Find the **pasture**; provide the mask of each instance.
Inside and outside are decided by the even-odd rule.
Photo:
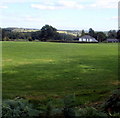
[[[3,99],[11,98],[15,98],[17,96],[23,97],[28,99],[37,100],[42,100],[48,98],[54,99],[61,98],[66,95],[71,94],[75,94],[78,100],[78,103],[84,104],[85,103],[100,101],[104,99],[111,93],[111,91],[115,89],[119,83],[118,78],[118,72],[117,74],[118,68],[118,44],[83,44],[61,43],[39,42],[2,42],[2,69],[3,67],[2,73]]]

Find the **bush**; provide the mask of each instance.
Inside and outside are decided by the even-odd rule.
[[[63,110],[65,118],[74,118],[75,116],[75,107],[74,109],[75,103],[75,94],[67,96],[64,98],[64,112]]]
[[[38,116],[39,116],[39,111],[35,109],[33,109],[33,107],[29,102],[22,99],[18,99],[14,100],[7,100],[3,101],[2,108],[2,118],[32,118]]]
[[[70,96],[66,96],[64,100],[64,114],[65,118],[107,118],[108,116],[106,113],[99,111],[96,109],[92,107],[87,107],[78,109],[80,108],[76,107],[74,106],[76,106],[75,103],[76,99],[75,101],[75,95],[68,95]]]
[[[119,118],[120,118],[120,93],[120,89],[117,89],[117,90],[113,92],[113,93],[106,101],[104,105],[104,110],[111,116],[117,116],[118,117],[119,115]]]
[[[80,108],[80,109],[76,111],[76,117],[83,118],[107,118],[107,114],[103,112],[99,111],[92,107],[87,107],[85,108]]]

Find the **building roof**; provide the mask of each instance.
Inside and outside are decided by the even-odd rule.
[[[85,35],[79,38],[84,39],[96,39],[92,37],[93,36],[87,35]]]
[[[107,40],[106,38],[106,41],[111,42],[118,42],[118,39],[112,39],[108,38]]]

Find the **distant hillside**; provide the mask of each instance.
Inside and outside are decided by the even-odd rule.
[[[10,27],[6,28],[2,28],[8,30],[8,31],[19,32],[35,32],[40,30],[41,29],[29,28],[21,28],[13,27]],[[69,34],[75,36],[79,35],[80,36],[82,31],[80,30],[59,30],[56,32],[61,33]],[[108,31],[101,31],[104,32],[107,36]],[[88,31],[84,31],[87,33],[88,33]],[[94,31],[97,32],[101,32],[99,31]]]
[[[9,31],[18,32],[35,32],[41,30],[39,29],[26,28],[21,28],[13,27],[9,27],[7,28],[3,28]],[[77,34],[81,34],[81,31],[77,30],[59,30],[56,32],[68,34],[72,35],[77,36]]]
[[[22,28],[12,27],[7,27],[9,28],[4,28],[4,29],[15,32],[35,32],[40,30],[38,29],[26,28]]]
[[[82,34],[81,33],[81,31],[79,30],[59,30],[56,32],[68,34],[75,36]]]

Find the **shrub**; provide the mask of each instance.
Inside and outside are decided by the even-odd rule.
[[[76,117],[83,118],[107,118],[107,114],[103,112],[99,111],[92,107],[87,107],[85,108],[80,108],[80,109],[76,111]]]
[[[64,98],[64,110],[63,110],[65,118],[74,118],[75,116],[75,107],[74,109],[75,103],[75,94],[67,96]]]
[[[36,116],[39,116],[39,111],[35,109],[33,109],[33,107],[28,101],[21,99],[18,100],[18,99],[14,100],[4,100],[2,106],[2,118],[32,118]]]
[[[76,99],[75,101],[75,95],[68,95],[70,96],[66,96],[64,100],[64,114],[65,118],[107,118],[108,116],[106,113],[99,111],[96,109],[92,107],[87,107],[78,109],[80,108],[76,107],[74,106],[76,106],[75,103]]]
[[[118,117],[119,115],[119,118],[120,118],[120,93],[120,89],[116,89],[118,90],[115,90],[111,96],[107,99],[104,105],[104,110],[111,116],[117,116]]]

